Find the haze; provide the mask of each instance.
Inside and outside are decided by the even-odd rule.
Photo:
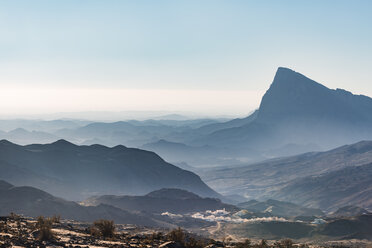
[[[0,1],[0,49],[1,115],[25,115],[83,111],[184,111],[208,115],[245,115],[258,107],[260,99],[271,83],[277,67],[284,66],[299,71],[332,88],[344,88],[358,94],[372,95],[372,87],[368,75],[372,66],[371,2],[366,1],[245,1],[61,1]]]

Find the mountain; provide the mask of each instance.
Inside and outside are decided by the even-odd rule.
[[[100,145],[80,146],[62,140],[46,145],[37,144],[22,146],[4,140],[0,142],[0,171],[7,172],[0,175],[0,179],[8,180],[15,184],[22,184],[26,181],[30,185],[47,191],[55,195],[70,199],[82,199],[94,195],[112,194],[141,195],[162,188],[180,188],[208,197],[217,197],[221,196],[207,186],[196,174],[179,168],[166,162],[153,152],[121,146],[116,146],[111,148]]]
[[[213,211],[221,209],[225,209],[229,211],[237,210],[238,209],[234,206],[222,203],[219,199],[211,198],[203,198],[193,193],[184,190],[176,189],[163,189],[154,191],[144,196],[120,196],[108,195],[92,197],[84,201],[84,205],[93,206],[104,204],[111,205],[127,211],[144,211],[150,213],[155,213],[159,214],[167,212],[174,214],[184,214],[196,212],[203,212],[209,210]]]
[[[352,204],[361,207],[372,209],[372,163],[364,165],[348,167],[335,171],[316,176],[311,176],[303,178],[300,178],[292,182],[273,195],[276,198],[295,202],[306,206],[317,207],[327,210],[334,210],[334,209]]]
[[[128,122],[134,125],[139,126],[152,126],[156,125],[161,126],[182,127],[198,128],[206,125],[223,122],[227,120],[225,119],[191,119],[184,117],[186,118],[182,120],[166,119],[160,119],[162,118],[156,119],[150,119],[141,121],[137,120],[129,120]]]
[[[308,208],[304,207],[288,202],[279,201],[271,199],[267,200],[268,201],[261,202],[254,200],[238,204],[237,206],[252,212],[260,212],[269,213],[275,216],[293,217],[300,216],[323,216],[324,214],[320,209]]]
[[[0,138],[2,139],[6,139],[12,142],[14,142],[20,144],[44,143],[48,143],[53,142],[59,139],[58,137],[52,134],[40,131],[29,131],[25,129],[21,128],[17,128],[8,132],[4,132],[0,133]]]
[[[230,128],[238,127],[251,123],[257,116],[258,112],[257,110],[248,116],[244,118],[238,118],[227,121],[228,122],[212,123],[207,125],[203,125],[203,126],[197,129],[197,132],[204,134],[209,134],[215,132],[219,130]]]
[[[253,151],[245,156],[257,153],[266,154],[267,157],[281,155],[279,151],[283,151],[287,155],[309,151],[308,146],[323,149],[330,149],[344,144],[357,142],[361,140],[372,139],[372,99],[366,96],[356,95],[341,89],[332,90],[290,69],[281,67],[277,71],[272,84],[261,100],[260,108],[244,121],[234,120],[241,124],[229,125],[235,121],[225,123],[226,127],[201,136],[194,140],[193,144],[226,147],[243,148]],[[291,152],[288,145],[298,149]],[[213,124],[222,126],[225,124]],[[298,148],[303,146],[302,151]]]
[[[166,137],[171,134],[179,132],[184,133],[192,129],[188,125],[172,126],[169,123],[161,121],[150,120],[146,121],[121,121],[108,123],[102,122],[97,122],[91,123],[85,126],[73,129],[63,129],[53,133],[57,136],[70,140],[79,140],[83,142],[88,140],[97,139],[101,141],[101,144],[111,146],[122,144],[138,147],[146,143],[150,143],[160,139],[158,137]]]
[[[340,208],[336,211],[331,214],[332,217],[350,217],[362,215],[368,214],[372,214],[370,212],[365,209],[360,207],[354,206],[349,205],[349,206],[342,207]]]
[[[140,147],[142,149],[152,151],[158,154],[164,158],[168,161],[176,162],[180,163],[183,161],[188,161],[193,164],[198,164],[202,163],[207,164],[212,164],[216,163],[216,153],[227,153],[226,149],[224,149],[208,146],[191,146],[181,143],[176,142],[172,142],[162,139],[155,142],[147,143]]]
[[[368,164],[372,163],[372,141],[363,141],[351,145],[347,145],[325,152],[315,152],[281,158],[273,159],[253,164],[242,165],[235,167],[229,167],[206,169],[199,172],[204,181],[219,192],[230,195],[233,194],[241,194],[248,198],[253,199],[265,200],[271,198],[295,203],[304,206],[325,209],[332,209],[347,205],[356,205],[356,203],[365,204],[369,203],[363,194],[367,194],[370,181],[368,177],[370,168]],[[343,191],[338,191],[338,189],[343,189]]]
[[[21,119],[6,119],[0,120],[0,130],[8,132],[17,128],[24,129],[28,131],[37,131],[41,132],[52,133],[58,130],[63,129],[71,129],[80,127],[86,125],[90,123],[89,121],[77,120],[64,120],[60,119],[54,120],[41,120]]]
[[[6,216],[12,212],[32,217],[60,215],[63,219],[68,219],[91,222],[100,219],[104,218],[113,220],[117,223],[128,224],[145,225],[160,226],[160,223],[148,216],[132,213],[110,206],[101,204],[93,207],[85,207],[71,201],[67,201],[61,198],[56,197],[43,191],[33,187],[29,187],[25,186],[17,187],[2,180],[0,180],[0,216]]]
[[[362,215],[349,218],[340,218],[325,224],[324,226],[320,228],[319,233],[323,235],[337,237],[340,239],[357,239],[361,240],[363,239],[372,240],[372,229],[370,228],[372,224],[372,214],[365,214],[367,215]]]
[[[366,123],[372,121],[371,110],[372,112],[372,99],[365,96],[360,96],[354,95],[349,92],[340,89],[332,90],[308,78],[301,74],[286,68],[279,68],[276,74],[273,82],[270,88],[263,97],[257,116],[257,121],[265,123],[269,123],[274,120],[284,122],[290,120],[295,120],[302,119],[306,121],[321,120],[325,118],[336,122],[341,121],[344,123]]]

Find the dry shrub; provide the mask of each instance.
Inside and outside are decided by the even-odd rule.
[[[262,241],[257,245],[257,247],[262,248],[268,248],[269,247],[268,242],[264,239],[260,240]]]
[[[178,228],[173,230],[167,234],[167,236],[168,240],[177,242],[183,244],[185,241],[185,233],[180,227]]]
[[[55,236],[51,229],[52,229],[53,222],[52,218],[46,218],[42,216],[40,216],[37,218],[36,227],[39,232],[37,239],[41,241],[51,241],[55,239]]]
[[[243,242],[239,243],[238,242],[235,246],[235,248],[250,248],[252,247],[252,243],[251,240],[247,239]]]
[[[55,215],[50,218],[53,224],[54,223],[60,223],[61,218],[60,215]]]
[[[114,237],[115,230],[115,226],[113,221],[111,221],[102,219],[94,222],[92,227],[90,228],[90,232],[92,236],[108,238],[110,238]]]
[[[188,248],[202,248],[204,247],[209,243],[204,240],[197,238],[186,232],[182,229],[180,227],[178,228],[173,230],[167,234],[167,239],[178,243],[182,246]]]
[[[10,219],[14,220],[18,220],[22,217],[21,216],[13,212],[11,212],[9,216],[10,218]]]

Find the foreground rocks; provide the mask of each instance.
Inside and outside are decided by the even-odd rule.
[[[294,244],[291,240],[273,241],[268,242],[264,240],[253,242],[247,240],[240,242],[233,241],[231,238],[225,238],[221,241],[210,239],[186,232],[180,228],[172,230],[163,230],[151,228],[139,227],[131,225],[115,225],[115,232],[109,237],[104,237],[92,232],[92,224],[65,220],[59,220],[59,218],[39,218],[36,220],[32,218],[26,218],[16,215],[12,215],[8,217],[0,217],[0,248],[14,247],[18,248],[54,247],[95,248],[107,247],[112,248],[122,247],[135,248],[149,248],[153,247],[166,248],[213,248],[226,247],[247,248],[251,247],[262,248],[276,247],[280,248],[303,247],[369,247],[362,243],[354,243],[350,242],[346,243],[338,242],[321,245],[301,244]]]

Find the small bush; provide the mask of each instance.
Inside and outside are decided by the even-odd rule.
[[[7,233],[8,231],[8,227],[6,223],[0,223],[0,232],[4,232]]]
[[[196,237],[186,232],[182,229],[180,228],[178,228],[173,230],[167,234],[167,238],[169,241],[173,241],[179,243],[182,247],[189,248],[202,248],[204,247],[209,243],[204,240]]]
[[[54,215],[54,216],[50,218],[53,223],[60,223],[60,221],[61,217],[58,215]]]
[[[11,212],[9,216],[10,218],[10,219],[14,220],[18,220],[22,217],[21,216],[13,212]]]
[[[154,240],[161,240],[163,237],[164,236],[162,232],[153,232],[151,236],[151,239]]]
[[[115,227],[114,222],[112,221],[102,219],[94,222],[93,225],[90,230],[91,235],[96,236],[100,236],[106,238],[110,238],[114,237]]]
[[[207,243],[200,239],[197,239],[193,237],[189,237],[186,241],[184,245],[187,248],[202,248],[206,246],[207,244]]]
[[[168,240],[181,243],[182,245],[185,241],[185,233],[180,227],[178,228],[173,230],[167,234],[167,236]]]
[[[290,239],[284,239],[280,241],[280,244],[282,248],[290,248],[294,247],[293,241]]]
[[[55,239],[55,236],[51,229],[52,229],[52,226],[53,222],[51,218],[46,218],[42,216],[41,216],[37,218],[37,220],[36,227],[39,232],[37,239],[41,241],[51,241]]]
[[[241,243],[238,243],[234,246],[237,248],[251,248],[252,246],[252,244],[250,240],[248,239],[245,240],[245,241]]]
[[[147,239],[147,243],[151,244],[152,243],[157,240],[162,240],[164,236],[163,233],[159,232],[153,232]]]
[[[259,248],[268,248],[269,246],[266,240],[262,239],[260,243],[258,245]]]

